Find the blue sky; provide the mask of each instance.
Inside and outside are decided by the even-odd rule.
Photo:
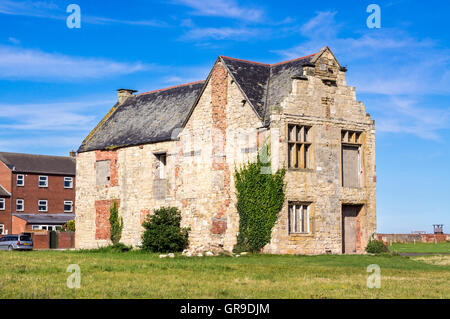
[[[72,149],[77,149],[82,140],[115,102],[117,88],[132,88],[142,92],[187,82],[204,79],[218,55],[223,55],[268,63],[273,63],[314,53],[327,44],[331,48],[342,65],[348,65],[347,82],[356,87],[357,99],[363,101],[376,123],[377,133],[377,208],[379,232],[409,232],[413,230],[432,231],[432,223],[444,223],[448,232],[450,228],[450,98],[450,35],[447,18],[450,7],[449,2],[436,0],[420,1],[395,0],[387,1],[227,1],[223,0],[119,1],[18,1],[0,0],[0,150],[5,151],[65,155]],[[66,25],[66,8],[72,2],[81,7],[81,29],[69,29]],[[381,7],[381,29],[368,29],[366,8],[372,2]]]

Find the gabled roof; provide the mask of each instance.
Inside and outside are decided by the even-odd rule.
[[[11,197],[11,195],[1,184],[0,187],[0,197]]]
[[[291,87],[291,80],[292,76],[303,74],[303,65],[310,62],[315,54],[275,64],[266,64],[221,56],[222,60],[237,83],[263,122],[267,125],[270,119],[270,107],[278,106],[286,95],[290,94]]]
[[[116,104],[107,115],[83,142],[78,151],[83,152],[108,149],[166,141],[176,138],[175,129],[182,128],[187,121],[207,81],[201,81],[131,96],[121,105]],[[264,125],[269,125],[271,107],[279,106],[282,100],[290,93],[292,86],[292,77],[303,75],[303,66],[311,61],[316,55],[320,55],[329,48],[325,47],[318,53],[288,61],[275,64],[267,64],[220,56],[218,60],[222,61],[229,73],[237,84],[245,98],[261,120]]]
[[[4,163],[8,168],[17,173],[30,173],[56,175],[65,175],[74,176],[76,171],[76,159],[71,157],[54,156],[40,155],[28,154],[14,153],[0,152],[0,161]]]
[[[85,140],[79,148],[78,152],[85,152],[95,150],[101,150],[118,147],[151,143],[170,140],[174,129],[181,127],[197,97],[202,89],[204,81],[195,82],[159,90],[144,93],[127,98],[124,103],[119,106],[90,137]]]
[[[26,221],[28,224],[64,224],[71,220],[75,220],[75,214],[69,213],[60,213],[58,214],[14,214],[12,215]]]

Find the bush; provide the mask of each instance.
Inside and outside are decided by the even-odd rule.
[[[75,232],[76,228],[75,230],[75,220],[69,220],[67,223],[62,226],[60,231],[65,232]]]
[[[366,252],[371,253],[377,254],[381,253],[388,252],[388,248],[385,245],[383,241],[373,239],[369,241],[366,248]]]
[[[118,213],[118,209],[117,204],[115,201],[110,209],[110,216],[109,220],[110,224],[110,238],[113,245],[113,246],[119,243],[120,242],[123,226],[123,220],[121,216],[119,219]]]
[[[235,170],[235,175],[237,195],[237,203],[236,205],[239,216],[239,233],[237,237],[237,243],[234,249],[235,252],[244,251],[259,252],[271,239],[271,233],[284,202],[284,183],[285,169],[278,170],[275,174],[271,174],[270,162],[267,157],[266,164],[262,163],[261,157],[267,154],[267,144],[263,146],[261,156],[258,154],[256,163],[249,163],[239,171]]]
[[[155,210],[153,215],[147,215],[142,225],[145,229],[145,230],[142,236],[142,249],[151,252],[177,252],[182,251],[188,247],[188,236],[189,228],[181,228],[180,224],[181,222],[181,213],[176,207],[163,207],[162,208]]]

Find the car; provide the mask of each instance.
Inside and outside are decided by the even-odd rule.
[[[0,239],[0,250],[32,250],[33,248],[33,242],[31,236],[22,234],[23,235],[6,235],[1,238]]]

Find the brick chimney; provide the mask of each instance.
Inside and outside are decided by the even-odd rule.
[[[133,93],[137,92],[136,90],[126,89],[119,89],[117,90],[118,94],[118,103],[121,104],[129,97],[133,95]]]

